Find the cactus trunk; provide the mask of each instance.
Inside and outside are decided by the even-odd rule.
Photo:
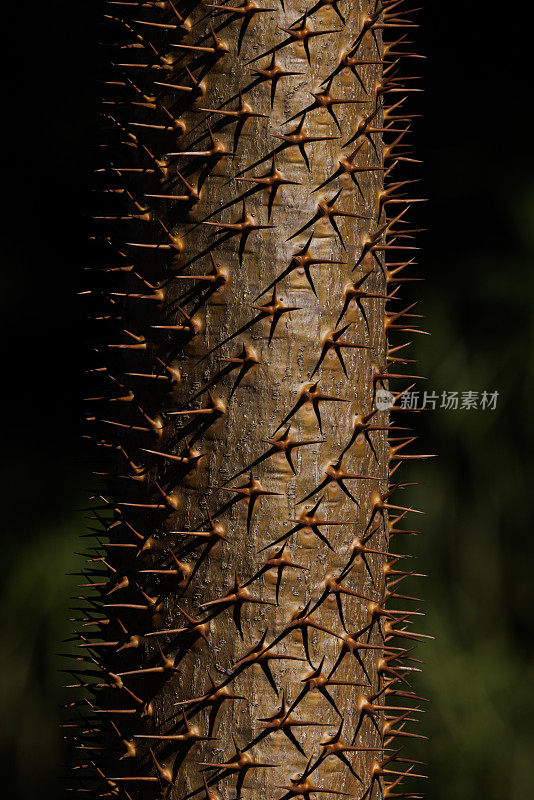
[[[388,386],[392,356],[388,332],[405,329],[406,318],[385,308],[414,249],[405,218],[412,201],[398,187],[408,155],[400,141],[409,125],[395,63],[408,50],[402,37],[410,25],[402,2],[316,2],[171,3],[146,1],[102,4],[102,121],[87,302],[98,331],[90,377],[86,436],[98,447],[102,493],[91,511],[98,539],[86,574],[90,600],[81,617],[79,675],[90,701],[80,700],[71,733],[83,756],[74,773],[76,790],[127,798],[315,798],[323,795],[367,798],[403,796],[398,780],[414,766],[393,752],[404,736],[414,698],[406,680],[410,611],[399,611],[394,586],[407,573],[388,545],[397,520],[409,511],[391,499],[390,473],[403,457],[388,439],[389,409],[376,401]],[[395,46],[382,43],[391,28]]]

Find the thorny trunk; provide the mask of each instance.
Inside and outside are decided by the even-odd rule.
[[[386,610],[389,538],[387,510],[391,451],[387,439],[388,411],[374,405],[389,353],[385,333],[399,321],[385,314],[386,294],[398,280],[386,267],[385,255],[409,202],[383,183],[402,152],[391,145],[408,124],[401,111],[388,122],[386,109],[399,99],[395,78],[384,77],[383,30],[392,25],[397,39],[408,26],[399,2],[270,2],[237,5],[109,2],[103,12],[103,162],[97,172],[98,205],[94,243],[94,314],[106,329],[91,373],[101,388],[90,396],[89,435],[103,451],[115,452],[103,504],[93,510],[106,535],[88,574],[101,596],[81,626],[89,671],[98,666],[83,738],[75,727],[75,741],[98,748],[77,777],[98,796],[149,797],[311,797],[315,792],[377,798],[407,767],[384,752],[403,732],[410,691],[404,683],[403,642],[393,627],[398,616]],[[385,717],[384,706],[400,692],[402,709]],[[381,130],[386,124],[392,129],[385,149]]]

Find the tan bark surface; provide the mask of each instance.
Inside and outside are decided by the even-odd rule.
[[[90,649],[113,685],[101,699],[111,739],[100,775],[121,796],[236,796],[236,786],[245,798],[366,794],[371,785],[373,762],[381,760],[381,709],[360,719],[367,700],[384,688],[383,635],[374,603],[383,604],[388,521],[375,504],[388,488],[388,448],[385,429],[353,436],[355,422],[374,410],[374,374],[386,364],[385,311],[386,275],[380,250],[364,254],[386,218],[380,202],[384,162],[380,129],[383,123],[381,18],[374,0],[317,4],[263,0],[237,9],[255,9],[237,52],[244,14],[227,12],[229,6],[109,3],[106,11],[108,67],[103,113],[108,127],[99,179],[108,201],[124,203],[101,216],[105,231],[95,238],[112,277],[103,294],[121,333],[110,338],[113,363],[104,373],[114,391],[112,411],[89,418],[106,432],[93,435],[101,447],[118,453],[121,476],[103,505],[114,507],[107,564],[113,573],[102,604],[109,617],[99,632],[113,644]],[[270,68],[272,51],[283,71],[271,109],[271,83],[253,70]],[[346,287],[368,275],[362,307],[347,301]],[[305,143],[309,169],[298,146],[278,138],[296,131],[319,141]],[[273,163],[279,183],[269,215],[270,184],[258,191],[256,179],[271,175]],[[290,712],[312,673],[328,681],[304,696]],[[362,648],[338,661],[352,633]],[[348,51],[361,62],[353,70],[337,68]],[[324,523],[316,533],[302,516],[313,511]],[[323,394],[319,419],[305,391]],[[289,436],[294,471],[277,441]],[[275,658],[241,660],[257,646]],[[387,426],[388,412],[377,411],[368,424]],[[117,735],[130,758],[112,757]],[[309,43],[309,58],[294,32],[302,28]],[[212,769],[236,757],[238,770]],[[358,173],[337,170],[350,157]],[[222,276],[220,283],[201,280],[213,270]],[[194,414],[215,404],[221,415]],[[122,270],[130,284],[116,294]],[[214,701],[229,691],[215,718]],[[294,623],[300,612],[306,613],[304,629]],[[329,738],[339,747],[326,759]],[[213,526],[222,536],[211,550]],[[334,198],[336,216],[323,215]],[[215,146],[219,159],[201,155]],[[303,643],[302,630],[308,631],[309,653]],[[304,251],[312,262],[294,261]],[[276,692],[262,666],[271,670]]]
[[[217,488],[246,485],[249,475],[233,478],[270,448],[267,443],[312,379],[323,393],[347,401],[321,403],[322,435],[310,403],[291,418],[290,436],[297,441],[323,441],[294,450],[295,476],[283,453],[265,460],[252,472],[266,490],[278,493],[259,500],[247,532],[248,503],[240,502],[217,518],[225,527],[229,539],[200,571],[194,585],[191,611],[231,590],[235,574],[241,586],[259,571],[266,558],[281,547],[267,547],[295,525],[292,521],[322,498],[317,514],[323,519],[342,524],[322,527],[332,549],[306,528],[288,538],[284,556],[306,569],[284,569],[278,606],[244,605],[242,617],[243,641],[239,637],[229,609],[210,621],[210,641],[184,662],[184,673],[162,694],[162,715],[170,713],[175,699],[201,696],[208,688],[207,669],[218,683],[231,676],[234,663],[267,633],[267,644],[283,631],[295,613],[321,597],[327,578],[336,578],[348,562],[354,537],[361,534],[368,522],[371,492],[388,484],[383,431],[372,435],[382,465],[377,465],[365,440],[353,445],[342,460],[346,472],[377,477],[381,481],[347,480],[346,485],[360,503],[360,509],[334,482],[304,503],[298,502],[322,483],[328,464],[335,462],[351,438],[354,415],[370,412],[372,363],[384,363],[383,300],[365,301],[370,334],[358,309],[351,308],[340,325],[353,322],[342,339],[371,349],[342,348],[347,377],[332,349],[311,379],[327,335],[334,330],[343,306],[345,285],[353,280],[363,237],[376,217],[382,172],[361,173],[359,179],[365,201],[348,175],[317,192],[313,191],[336,171],[343,145],[372,106],[350,72],[345,71],[333,82],[332,95],[359,102],[334,106],[341,133],[326,110],[308,112],[302,128],[308,135],[337,138],[308,145],[310,171],[295,146],[276,155],[276,166],[285,178],[298,184],[279,188],[271,217],[273,228],[251,233],[240,266],[235,237],[212,250],[216,262],[228,269],[229,281],[198,315],[203,329],[188,348],[192,357],[183,367],[183,391],[205,385],[221,367],[220,358],[236,356],[244,344],[253,350],[259,360],[239,385],[225,415],[198,447],[205,455],[184,499],[184,511],[177,514],[181,529],[195,529],[205,518],[204,508],[214,514],[233,495]],[[364,7],[345,8],[346,26],[328,6],[309,18],[312,30],[336,29],[340,31],[310,40],[311,66],[302,46],[290,45],[275,55],[284,69],[302,74],[281,79],[271,112],[269,84],[260,84],[243,97],[254,112],[264,115],[245,124],[234,159],[221,165],[222,176],[234,176],[262,158],[262,164],[242,177],[270,173],[271,159],[266,157],[280,142],[271,135],[285,133],[299,122],[282,124],[305,108],[361,30]],[[234,754],[232,735],[243,749],[263,729],[260,720],[278,713],[282,703],[257,665],[231,682],[232,691],[247,698],[223,709],[215,730],[217,742],[207,742],[197,753],[199,760],[224,762]],[[206,79],[205,107],[218,108],[251,80],[247,62],[288,37],[277,26],[286,26],[305,12],[306,3],[288,3],[287,8],[260,15],[251,25],[239,56],[232,53]],[[255,759],[278,766],[252,771],[245,782],[245,793],[254,798],[269,793],[304,771],[306,759],[282,732],[274,732],[250,751]],[[299,309],[282,316],[269,345],[270,318],[259,322],[217,350],[200,365],[195,362],[259,313],[251,306],[271,301],[272,291],[264,291],[285,270],[313,233],[310,250],[314,258],[340,262],[310,266],[317,297],[300,268],[276,284],[279,301]],[[315,761],[321,752],[319,743],[337,732],[339,717],[318,691],[309,694],[292,713],[296,720],[315,721],[319,725],[292,729],[306,754]],[[214,177],[207,181],[194,217],[228,222],[240,217],[242,209],[235,201],[251,184]],[[296,699],[312,669],[306,661],[270,661],[275,680],[289,705]],[[355,793],[361,785],[340,760],[331,756],[311,777],[315,785]],[[382,557],[371,555],[368,562],[375,578],[375,588],[360,558],[344,584],[352,591],[379,598],[383,596]],[[320,222],[288,241],[316,212],[318,201],[329,199],[343,187],[338,203],[339,209],[371,218],[336,217],[345,248],[330,224]],[[340,639],[313,629],[310,633],[311,661],[327,677],[339,653]],[[330,691],[344,719],[343,740],[351,745],[360,689],[334,685]],[[368,624],[365,601],[342,595],[347,631],[354,632]],[[333,596],[312,617],[340,637],[344,632]],[[276,572],[269,572],[249,585],[251,595],[269,603],[275,600]],[[246,199],[246,209],[258,224],[267,224],[267,194],[263,190]],[[365,676],[354,657],[346,657],[332,679],[366,683]],[[196,252],[209,248],[219,232],[198,228],[183,241]],[[297,631],[281,641],[273,652],[303,659],[302,637]],[[369,753],[347,755],[364,782],[369,778]],[[380,64],[361,67],[362,81],[370,90],[380,77]],[[357,743],[377,747],[377,732],[367,720]],[[216,397],[227,398],[236,378],[233,372],[214,387]],[[367,281],[367,290],[384,294],[385,280],[378,271]],[[367,143],[357,165],[376,166],[376,155]],[[363,654],[371,679],[376,682],[376,650]],[[370,37],[360,54],[362,59],[377,60],[375,44]],[[198,773],[192,768],[183,782],[188,791],[199,786]],[[219,134],[227,149],[233,149],[233,124]],[[229,43],[235,38],[236,22],[219,34]],[[233,780],[218,787],[224,797],[234,797]],[[378,533],[372,546],[382,550],[385,539]],[[198,717],[205,730],[209,708]],[[176,784],[176,798],[183,796],[183,788]],[[266,66],[269,56],[251,66]],[[218,210],[228,202],[236,203],[224,211]],[[169,623],[178,618],[170,608]]]

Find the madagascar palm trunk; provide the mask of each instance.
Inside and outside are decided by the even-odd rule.
[[[390,473],[403,458],[405,439],[388,442],[389,408],[378,402],[403,359],[387,341],[388,332],[406,329],[405,317],[387,310],[388,296],[396,295],[414,247],[406,217],[412,200],[404,189],[408,92],[397,75],[411,26],[402,2],[266,0],[221,3],[116,1],[102,3],[102,117],[88,301],[97,330],[86,433],[98,448],[104,490],[92,510],[96,540],[86,575],[89,599],[80,616],[79,684],[87,690],[69,727],[78,757],[72,788],[98,797],[312,799],[322,795],[367,798],[405,796],[399,782],[415,765],[395,750],[406,736],[414,699],[408,680],[411,615],[395,592],[407,569],[390,553],[389,540],[407,511],[391,494]]]

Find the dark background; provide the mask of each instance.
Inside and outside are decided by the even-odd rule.
[[[437,637],[420,654],[425,663],[416,688],[431,700],[421,731],[431,738],[418,751],[428,763],[428,795],[436,800],[524,800],[534,789],[534,736],[532,574],[533,565],[531,460],[533,431],[532,317],[534,234],[534,174],[528,24],[517,5],[497,14],[486,3],[465,0],[454,4],[427,2],[418,47],[426,55],[424,121],[417,128],[418,155],[425,160],[423,193],[432,199],[421,217],[430,230],[423,238],[425,284],[416,284],[426,328],[433,335],[417,341],[417,354],[430,391],[499,391],[497,411],[435,411],[424,416],[420,451],[438,453],[439,459],[405,470],[405,479],[423,481],[410,499],[427,513],[420,526],[424,534],[409,543],[420,556],[417,569],[430,575],[419,588],[429,605],[424,629]],[[3,7],[4,41],[13,48],[2,77],[3,128],[9,139],[4,147],[3,192],[10,214],[3,238],[2,361],[3,392],[9,399],[4,415],[2,456],[3,516],[0,670],[1,683],[0,736],[3,786],[10,798],[55,798],[61,795],[57,776],[62,758],[58,723],[64,678],[58,672],[61,640],[68,635],[68,598],[78,580],[65,574],[78,569],[83,506],[93,482],[78,437],[79,376],[84,357],[76,301],[86,237],[84,216],[95,119],[94,46],[98,33],[89,2],[52,2]]]

